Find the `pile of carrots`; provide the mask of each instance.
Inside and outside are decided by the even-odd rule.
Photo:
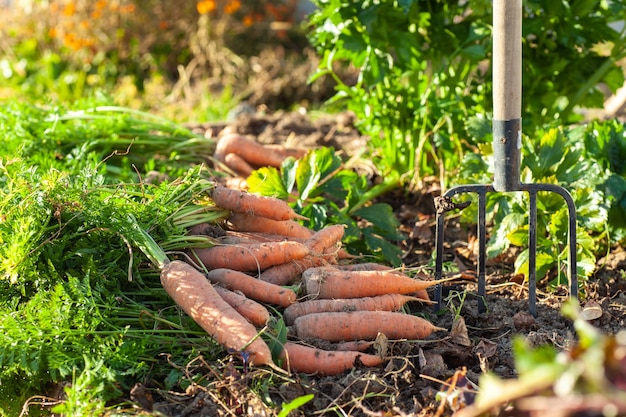
[[[216,206],[229,210],[231,214],[224,228],[224,235],[216,238],[213,247],[189,250],[189,258],[197,262],[197,267],[180,260],[171,261],[162,269],[161,278],[162,285],[175,302],[220,344],[227,348],[246,352],[253,366],[267,365],[277,369],[322,375],[337,375],[357,365],[374,367],[382,364],[386,358],[364,352],[381,333],[389,339],[423,340],[434,332],[444,330],[421,318],[401,311],[408,301],[429,301],[426,289],[445,280],[434,281],[425,276],[411,277],[384,265],[373,263],[355,263],[355,258],[342,249],[343,225],[332,225],[315,232],[297,222],[302,218],[285,202],[279,199],[259,196],[216,184],[210,197]],[[280,315],[289,329],[289,340],[283,344],[278,365],[274,362],[268,346],[260,334]],[[321,340],[335,344],[333,350],[315,348],[315,342]]]

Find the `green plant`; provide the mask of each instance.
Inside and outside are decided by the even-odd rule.
[[[357,114],[360,129],[371,136],[370,153],[384,180],[379,193],[403,183],[418,183],[427,175],[439,175],[443,189],[457,171],[461,159],[475,144],[467,142],[463,136],[463,126],[468,117],[488,113],[490,107],[490,72],[485,63],[491,48],[491,4],[487,1],[461,2],[438,0],[399,0],[346,2],[339,0],[316,0],[318,9],[310,18],[309,40],[316,47],[321,59],[318,71],[311,79],[330,74],[335,79],[337,92],[333,100],[340,100]],[[523,112],[526,125],[534,127],[549,123],[571,123],[579,118],[573,110],[578,106],[597,107],[603,105],[598,83],[603,82],[614,90],[623,84],[623,73],[616,63],[626,52],[622,34],[609,25],[625,16],[626,6],[623,2],[577,1],[573,2],[540,0],[524,2],[524,103]],[[341,79],[336,70],[343,65],[351,65],[358,70],[357,82],[349,83]]]
[[[70,414],[98,412],[106,401],[126,390],[139,378],[171,371],[159,358],[159,353],[184,358],[202,353],[210,356],[223,352],[189,319],[170,308],[171,301],[160,285],[158,271],[146,267],[154,255],[151,245],[177,250],[182,247],[207,246],[207,240],[186,236],[185,226],[222,219],[225,213],[207,203],[207,192],[212,186],[202,165],[191,164],[190,155],[177,145],[206,139],[196,137],[180,126],[127,109],[97,107],[92,104],[70,110],[52,107],[45,109],[25,104],[5,105],[0,112],[0,125],[5,145],[0,152],[0,290],[0,414],[15,415],[21,403],[35,393],[42,394],[48,384],[73,383],[66,388],[67,397],[57,410]],[[147,169],[177,176],[171,180],[166,176],[157,182],[145,182]]]
[[[284,162],[280,170],[272,167],[264,167],[253,172],[247,180],[250,191],[291,201],[299,213],[308,218],[306,225],[315,230],[329,224],[346,224],[343,242],[351,253],[369,255],[397,266],[400,262],[398,246],[391,243],[403,239],[403,235],[398,231],[399,224],[390,206],[383,203],[371,204],[371,190],[364,176],[358,175],[355,171],[345,168],[342,161],[332,148],[323,147],[311,151],[300,160],[289,158]]]
[[[624,188],[620,187],[624,178],[619,157],[624,128],[620,123],[609,121],[564,128],[538,129],[523,138],[522,182],[559,184],[571,192],[577,211],[577,256],[579,277],[586,278],[595,270],[596,256],[623,236],[622,220]],[[538,276],[542,277],[554,271],[553,283],[564,283],[563,272],[559,266],[567,259],[567,209],[562,198],[556,194],[539,192],[538,197],[538,214],[537,231],[538,243],[537,262]],[[493,226],[488,244],[488,256],[495,256],[508,250],[511,245],[526,248],[528,235],[528,199],[526,193],[490,193],[486,195],[489,220]],[[462,182],[488,183],[492,153],[485,145],[483,154],[467,154],[460,169]],[[483,135],[487,124],[486,120],[477,118],[468,121],[467,131],[471,135]],[[515,263],[516,273],[528,273],[528,249],[524,249],[517,258]],[[476,211],[473,205],[463,211],[463,217],[467,222],[475,221]]]

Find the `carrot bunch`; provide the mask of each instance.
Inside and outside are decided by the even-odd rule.
[[[290,340],[284,344],[280,357],[283,367],[290,371],[328,375],[338,374],[357,365],[379,366],[384,358],[364,352],[381,333],[389,339],[423,339],[442,329],[423,319],[401,311],[405,304],[413,301],[430,302],[426,289],[446,280],[432,281],[425,275],[411,277],[389,267],[374,263],[342,263],[351,258],[342,247],[344,225],[331,225],[315,232],[299,223],[303,218],[281,199],[260,196],[216,185],[212,191],[211,198],[216,206],[231,212],[224,225],[224,236],[212,239],[216,244],[208,248],[192,249],[188,253],[208,272],[195,274],[192,282],[182,282],[191,290],[188,299],[165,277],[162,283],[178,304],[219,342],[228,348],[249,350],[255,364],[273,364],[262,338],[254,336],[255,332],[282,317],[290,330]],[[238,317],[236,322],[232,313],[221,315],[216,313],[225,303]],[[332,350],[315,347],[321,341],[335,343],[337,347]],[[204,304],[209,302],[205,292],[220,306],[210,307]],[[228,332],[241,333],[228,336]]]
[[[264,145],[237,133],[227,133],[218,140],[214,154],[215,160],[227,167],[240,177],[246,177],[250,175],[252,171],[260,167],[269,166],[279,168],[284,160],[288,157],[301,158],[306,154],[306,150],[302,149],[288,148],[281,145]]]

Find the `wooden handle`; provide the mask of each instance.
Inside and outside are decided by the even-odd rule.
[[[494,120],[511,120],[521,118],[522,68],[522,0],[493,0],[493,7],[493,84]]]

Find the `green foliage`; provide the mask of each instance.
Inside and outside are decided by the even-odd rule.
[[[283,199],[290,200],[299,213],[309,218],[306,225],[315,231],[329,224],[343,224],[347,226],[344,236],[344,243],[349,252],[371,256],[397,266],[399,262],[400,249],[394,243],[404,238],[398,230],[399,224],[390,206],[382,203],[369,204],[371,189],[364,177],[344,167],[342,162],[332,148],[323,147],[311,151],[299,161],[289,157],[283,164],[280,170],[272,167],[263,167],[253,172],[247,180],[250,191]]]
[[[336,99],[357,113],[360,128],[371,136],[370,153],[384,180],[397,185],[403,182],[419,182],[424,176],[435,174],[441,177],[443,189],[456,171],[468,148],[463,135],[465,121],[471,116],[487,114],[491,106],[491,71],[485,64],[491,53],[491,3],[487,1],[461,2],[441,0],[398,0],[346,2],[341,0],[316,0],[318,10],[311,16],[308,37],[322,58],[318,70],[312,79],[330,74],[336,82]],[[576,106],[601,107],[603,97],[598,86],[601,81],[614,91],[624,83],[623,71],[616,63],[626,52],[623,36],[611,26],[612,22],[625,19],[626,7],[625,3],[579,0],[574,2],[539,0],[524,2],[523,87],[523,112],[526,125],[532,129],[545,124],[571,123],[579,118],[573,111]],[[350,64],[358,70],[358,77],[355,83],[344,82],[335,69]]]
[[[619,184],[625,183],[618,154],[623,144],[624,125],[615,121],[608,121],[564,128],[538,130],[523,140],[522,181],[526,183],[547,183],[560,185],[570,191],[575,202],[577,214],[577,256],[579,277],[587,277],[594,271],[596,256],[610,244],[620,242],[623,237],[623,207],[624,190]],[[488,256],[495,256],[509,249],[510,245],[526,248],[528,236],[528,201],[526,193],[488,193],[487,198],[488,215],[493,227],[488,245]],[[538,241],[537,265],[539,278],[544,276],[567,259],[567,250],[568,212],[563,199],[555,193],[539,192],[537,205],[538,215],[537,231]],[[490,172],[491,152],[486,150],[484,155],[467,155],[461,167],[463,182],[487,182],[485,174]],[[517,272],[528,272],[528,249],[518,256],[515,264]],[[480,125],[484,120],[468,120],[468,133],[481,131]],[[477,213],[471,206],[462,213],[466,221],[473,221]],[[555,282],[563,282],[561,269],[557,268],[558,274]]]
[[[165,308],[171,306],[171,301],[160,285],[158,271],[145,265],[158,265],[166,257],[161,248],[173,242],[185,244],[186,230],[180,225],[219,220],[225,214],[206,202],[211,183],[206,179],[209,175],[201,165],[191,168],[191,155],[179,144],[211,146],[212,142],[197,137],[179,126],[126,109],[87,105],[70,110],[57,107],[40,108],[24,104],[11,104],[0,108],[0,127],[5,145],[0,152],[0,398],[0,414],[15,415],[13,404],[45,389],[47,384],[71,381],[72,385],[66,389],[67,401],[57,410],[74,415],[97,413],[106,401],[129,389],[129,385],[149,373],[169,372],[171,368],[157,359],[159,354],[175,354],[182,359],[202,351],[210,355],[222,351],[191,320]],[[164,174],[160,182],[143,182],[148,169]],[[184,246],[210,244],[193,240]],[[186,218],[189,211],[194,213],[193,219]]]

